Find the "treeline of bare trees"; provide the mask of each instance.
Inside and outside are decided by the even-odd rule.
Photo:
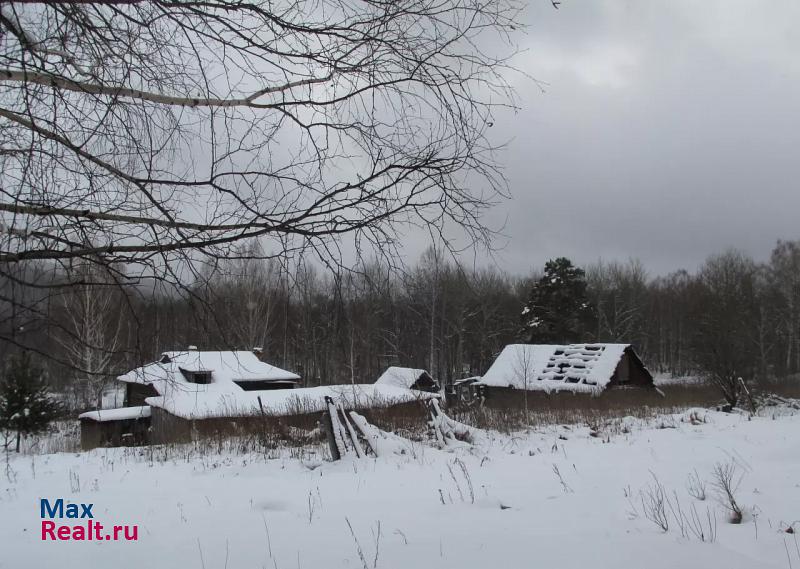
[[[779,241],[767,263],[758,263],[740,252],[732,250],[710,257],[695,274],[680,270],[666,276],[649,278],[642,262],[599,264],[588,269],[587,278],[598,316],[596,338],[609,341],[627,341],[635,344],[651,368],[680,375],[700,372],[716,382],[739,377],[746,380],[785,377],[800,372],[800,242]]]
[[[179,293],[140,288],[126,292],[117,286],[105,287],[87,274],[88,285],[75,285],[41,300],[41,315],[28,314],[13,325],[16,336],[53,361],[49,362],[51,380],[68,386],[87,377],[90,384],[153,359],[162,351],[197,346],[201,349],[262,348],[266,361],[301,373],[306,385],[373,381],[386,366],[397,365],[425,368],[447,382],[471,374],[483,374],[503,345],[520,341],[520,314],[534,276],[513,276],[494,268],[471,270],[458,266],[433,247],[412,267],[400,273],[375,260],[351,271],[335,273],[307,264],[289,270],[281,264],[248,255],[246,250],[197,275],[193,283]],[[585,268],[590,298],[596,310],[596,329],[576,341],[632,342],[652,371],[682,375],[701,373],[722,385],[735,385],[739,376],[748,380],[790,376],[800,372],[800,242],[779,242],[767,263],[758,263],[740,252],[730,251],[710,257],[696,273],[681,271],[652,278],[641,261],[600,262]]]
[[[0,2],[0,349],[26,350],[50,358],[51,376],[61,381],[108,376],[162,350],[187,344],[242,347],[258,337],[286,367],[310,366],[311,382],[339,375],[343,365],[328,354],[335,348],[323,343],[313,355],[306,354],[309,334],[322,334],[317,323],[307,330],[298,319],[323,318],[340,335],[342,318],[356,318],[356,304],[345,277],[335,280],[337,292],[307,269],[278,270],[279,264],[306,262],[344,273],[342,250],[373,251],[389,264],[397,259],[403,233],[411,227],[455,239],[463,246],[490,243],[494,231],[482,222],[483,213],[508,193],[496,151],[501,143],[488,135],[498,113],[516,109],[511,75],[522,3],[461,1],[259,0],[29,2]],[[349,364],[353,374],[363,373],[357,360],[354,336]],[[331,318],[329,303],[353,307]]]

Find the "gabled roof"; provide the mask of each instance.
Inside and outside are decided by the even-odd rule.
[[[245,381],[295,381],[300,379],[298,375],[260,361],[252,352],[242,351],[220,352],[201,352],[192,350],[184,352],[165,352],[158,361],[145,365],[117,378],[124,382],[152,384],[159,396],[145,398],[145,402],[150,406],[160,408],[176,416],[188,419],[202,419],[220,417],[242,417],[262,414],[276,416],[316,412],[326,409],[325,397],[329,396],[351,408],[383,407],[413,401],[429,399],[437,395],[391,385],[340,385],[306,388],[245,391],[235,383]],[[211,382],[206,384],[188,382],[181,370],[192,373],[211,372]],[[101,420],[100,416],[86,415],[81,417]],[[104,420],[108,412],[102,411]]]
[[[118,380],[131,383],[152,384],[160,396],[164,394],[169,384],[192,391],[240,389],[234,382],[259,381],[296,381],[300,379],[298,375],[276,367],[261,361],[251,351],[176,351],[163,353],[159,361],[137,368],[117,378]],[[188,381],[183,372],[211,372],[211,383],[207,385],[198,385]]]
[[[388,385],[409,389],[416,383],[423,374],[430,376],[426,370],[392,366],[387,369],[375,382],[375,384]]]
[[[529,345],[519,344],[506,346],[479,383],[483,385],[542,391],[568,391],[593,393],[605,388],[613,376],[618,364],[629,344],[617,344],[597,343],[593,344],[548,345]]]

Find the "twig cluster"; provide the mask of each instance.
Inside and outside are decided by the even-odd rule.
[[[683,506],[678,495],[677,491],[668,492],[655,473],[651,472],[652,481],[640,491],[641,508],[645,518],[654,524],[666,533],[672,528],[677,528],[683,538],[694,538],[702,542],[715,542],[717,534],[717,522],[716,515],[708,505],[704,514],[699,511],[694,503],[687,508]],[[629,488],[626,493],[634,515],[638,515],[635,506],[630,498]]]

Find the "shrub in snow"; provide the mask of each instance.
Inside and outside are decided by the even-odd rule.
[[[691,344],[694,363],[710,383],[715,386],[726,401],[726,411],[745,403],[755,412],[754,403],[747,384],[759,375],[759,336],[761,317],[756,300],[758,269],[753,261],[736,251],[730,251],[721,255],[710,258],[701,271],[693,297],[692,316],[695,326]]]
[[[29,354],[25,353],[20,356],[11,357],[0,385],[0,428],[7,433],[14,432],[16,436],[15,450],[19,453],[21,436],[40,433],[46,430],[50,422],[55,419],[60,409],[60,405],[50,397],[47,388],[41,380],[41,371],[32,364]],[[11,442],[6,437],[6,449]]]
[[[646,518],[657,526],[664,532],[669,531],[668,498],[667,493],[664,487],[658,479],[655,474],[651,473],[653,483],[644,488],[640,493],[642,509]]]
[[[723,507],[728,511],[730,516],[729,521],[734,524],[741,524],[743,517],[743,511],[736,499],[735,494],[743,478],[743,474],[738,474],[736,463],[732,461],[726,464],[717,463],[714,468],[712,475],[714,480],[713,484],[718,494],[718,498]]]
[[[675,528],[683,538],[688,539],[694,538],[703,542],[716,542],[717,528],[716,516],[708,506],[704,513],[698,510],[695,504],[690,504],[688,509],[684,507],[676,491],[669,492],[659,480],[655,474],[651,472],[652,482],[640,491],[641,506],[646,519],[654,524],[665,533]],[[633,517],[637,516],[636,508],[630,497],[630,489],[625,492],[633,511]],[[696,485],[689,492],[694,498],[694,493],[699,492]],[[693,484],[698,484],[699,478],[695,470],[695,477]],[[702,493],[706,492],[703,482]]]
[[[689,474],[687,482],[687,491],[690,496],[699,501],[705,501],[707,496],[706,489],[706,484],[704,480],[702,480],[696,470],[694,472]]]

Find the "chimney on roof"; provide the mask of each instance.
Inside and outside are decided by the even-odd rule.
[[[254,347],[253,346],[252,351],[256,356],[260,361],[262,358],[263,352],[263,348],[261,347]]]
[[[196,345],[189,345],[188,347],[188,351],[197,351],[198,349]]]

